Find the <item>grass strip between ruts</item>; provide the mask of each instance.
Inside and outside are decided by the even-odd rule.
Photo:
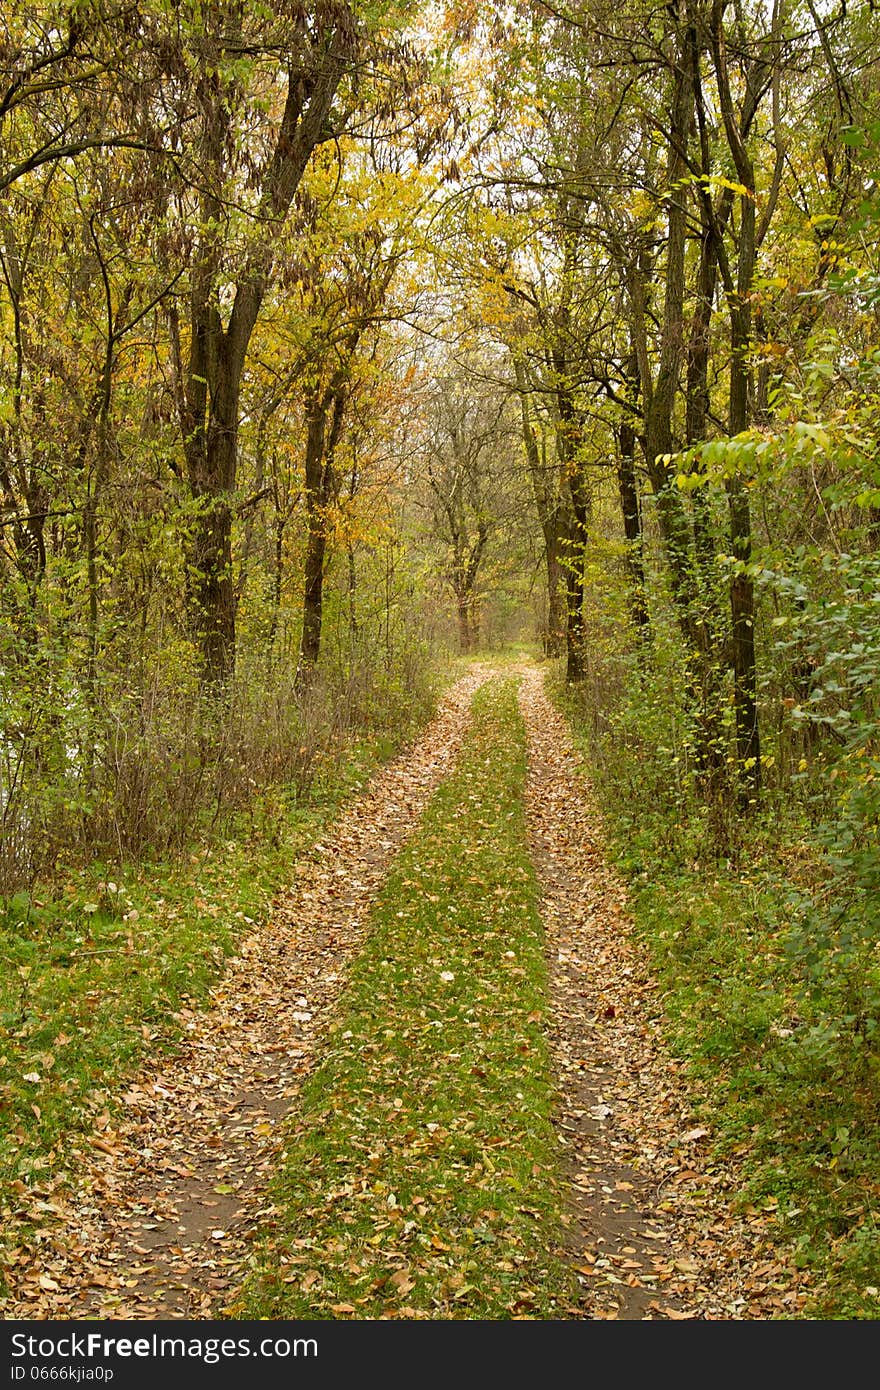
[[[277,1223],[264,1237],[257,1268],[234,1315],[289,1318],[549,1318],[569,1315],[577,1295],[573,1276],[555,1253],[561,1231],[557,1143],[550,1120],[552,1089],[549,1054],[543,1031],[547,981],[537,884],[526,846],[523,795],[526,764],[525,734],[512,681],[495,681],[475,696],[473,723],[454,774],[436,791],[417,834],[399,857],[375,907],[368,941],[353,970],[322,1060],[304,1086],[275,1193]]]

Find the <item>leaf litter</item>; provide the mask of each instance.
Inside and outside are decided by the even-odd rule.
[[[249,1317],[455,1319],[551,1318],[568,1315],[579,1290],[574,1273],[557,1251],[561,1192],[556,1136],[550,1118],[551,1066],[545,1030],[547,972],[537,884],[525,842],[523,788],[526,772],[525,730],[517,708],[515,681],[499,679],[478,692],[472,723],[454,771],[443,781],[377,897],[369,934],[353,968],[321,1061],[303,1087],[277,1183],[280,1220],[269,1224],[254,1253],[254,1273],[234,1311]]]
[[[395,855],[414,828],[433,791],[452,766],[469,721],[472,695],[491,673],[476,665],[447,692],[433,721],[416,746],[377,773],[366,792],[341,813],[330,830],[295,867],[294,884],[279,897],[271,919],[240,944],[204,1011],[181,1010],[186,1035],[175,1060],[158,1062],[127,1082],[117,1105],[103,1106],[90,1136],[70,1149],[74,1180],[31,1187],[21,1184],[4,1270],[8,1291],[0,1300],[3,1318],[199,1319],[220,1316],[244,1277],[254,1229],[271,1214],[266,1188],[281,1147],[281,1124],[311,1066],[343,983],[347,965],[361,943],[371,902]]]
[[[694,1122],[695,1101],[682,1063],[669,1054],[662,1035],[662,1003],[627,915],[625,889],[606,859],[600,818],[565,722],[544,692],[541,673],[533,667],[524,669],[520,703],[529,734],[529,775],[525,797],[532,850],[544,894],[542,909],[547,934],[555,1015],[552,1039],[558,1078],[557,1122],[571,1184],[567,1245],[582,1286],[582,1317],[596,1319],[771,1319],[799,1317],[810,1292],[807,1273],[796,1268],[775,1232],[773,1211],[737,1210],[738,1177],[734,1164],[713,1157],[710,1128]]]
[[[267,1191],[281,1151],[281,1127],[322,1044],[376,892],[438,783],[450,772],[469,721],[470,698],[492,670],[477,666],[447,694],[432,725],[413,751],[388,766],[296,868],[295,884],[279,898],[272,920],[240,944],[204,1013],[183,1010],[186,1038],[175,1060],[144,1069],[112,1104],[98,1096],[94,1132],[71,1150],[76,1180],[21,1187],[5,1271],[9,1293],[0,1300],[0,1315],[8,1318],[208,1318],[224,1315],[247,1273],[254,1235],[277,1215]],[[794,1268],[776,1235],[774,1211],[736,1210],[736,1167],[713,1157],[711,1129],[694,1121],[695,1104],[682,1063],[670,1056],[662,1038],[662,1003],[627,917],[624,888],[605,860],[600,820],[564,722],[543,691],[540,671],[525,667],[520,703],[529,734],[527,810],[531,847],[543,889],[553,1006],[552,1042],[558,1082],[556,1121],[571,1193],[566,1220],[566,1254],[577,1274],[582,1299],[565,1314],[584,1319],[798,1318],[809,1294],[808,1275]],[[411,1273],[401,1268],[389,1282],[402,1303],[411,1292]],[[347,1303],[331,1310],[335,1317],[357,1315]],[[300,1276],[311,1287],[322,1275],[310,1268]],[[517,959],[508,951],[502,966],[516,973]]]

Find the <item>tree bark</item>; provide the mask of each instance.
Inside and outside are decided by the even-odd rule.
[[[543,635],[544,654],[549,658],[560,657],[566,648],[566,588],[562,557],[569,528],[562,497],[542,462],[529,407],[529,384],[522,361],[514,353],[513,364],[520,403],[523,440],[533,495],[543,536],[547,597],[547,620]]]
[[[552,354],[556,380],[557,424],[557,451],[567,483],[571,511],[562,560],[566,573],[566,678],[569,683],[580,683],[586,676],[585,635],[585,565],[591,504],[590,490],[579,453],[581,422],[573,399],[568,376],[568,364],[562,347],[557,343]]]
[[[629,580],[630,610],[632,622],[639,637],[643,640],[650,638],[650,620],[647,602],[642,537],[641,511],[634,462],[636,438],[636,430],[629,421],[623,421],[618,430],[618,442],[617,479],[626,546],[626,563]]]
[[[295,683],[299,689],[309,684],[319,660],[323,620],[323,592],[328,532],[328,509],[337,496],[338,482],[335,467],[335,454],[342,426],[346,397],[342,384],[336,381],[330,388],[313,396],[307,416],[307,441],[305,467],[305,497],[307,526],[301,639]]]
[[[467,594],[462,594],[457,597],[458,642],[460,654],[467,655],[473,651],[473,638],[471,626],[471,607],[469,598]]]
[[[474,651],[478,642],[480,626],[478,601],[476,595],[476,583],[484,550],[489,537],[490,528],[487,522],[481,520],[478,524],[476,535],[468,550],[464,549],[463,532],[456,536],[457,555],[455,559],[452,581],[455,594],[458,620],[459,646],[462,654],[469,654]]]
[[[261,189],[259,218],[267,230],[265,238],[249,253],[236,281],[232,308],[225,328],[217,306],[227,272],[223,269],[218,229],[224,221],[223,187],[230,119],[223,92],[206,77],[200,94],[204,113],[201,146],[205,186],[202,202],[203,230],[194,268],[190,306],[190,352],[184,371],[177,342],[178,369],[181,377],[178,404],[190,488],[196,508],[189,551],[190,605],[206,682],[222,683],[234,672],[236,620],[232,567],[233,496],[236,484],[241,381],[249,345],[272,273],[275,253],[273,238],[279,235],[313,150],[327,135],[327,121],[336,92],[355,45],[355,23],[349,6],[337,2],[322,34],[311,71],[298,71],[291,56],[284,109]]]
[[[744,112],[738,124],[735,114],[727,66],[723,13],[725,0],[713,0],[712,23],[712,48],[722,116],[727,140],[744,193],[740,197],[740,223],[735,292],[730,297],[730,345],[729,430],[733,436],[747,429],[750,417],[751,376],[748,358],[751,335],[751,296],[756,257],[756,188],[753,164],[744,138],[758,101],[757,88],[760,84],[757,61],[753,60],[747,75]],[[761,763],[755,641],[755,592],[750,570],[752,549],[750,507],[747,487],[736,474],[726,481],[732,553],[736,564],[730,587],[735,718],[740,801],[744,805],[759,794],[761,785]]]

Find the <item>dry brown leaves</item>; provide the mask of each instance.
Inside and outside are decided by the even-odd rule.
[[[476,667],[445,696],[435,719],[415,748],[379,773],[366,793],[346,809],[308,857],[296,865],[295,883],[279,901],[272,920],[243,942],[214,991],[209,1010],[186,1017],[187,1040],[173,1064],[146,1070],[127,1086],[122,1097],[125,1119],[118,1125],[103,1113],[87,1144],[74,1151],[76,1186],[63,1196],[32,1190],[22,1195],[21,1226],[37,1226],[13,1255],[8,1271],[13,1293],[0,1306],[4,1318],[207,1318],[220,1315],[243,1278],[254,1228],[272,1221],[266,1191],[281,1142],[280,1122],[292,1106],[343,983],[346,965],[362,939],[369,907],[394,855],[411,832],[435,786],[450,769],[467,725],[472,694],[490,672]]]
[[[450,770],[467,724],[471,695],[492,671],[477,667],[448,693],[433,724],[414,750],[385,769],[303,862],[269,924],[244,941],[215,990],[209,1010],[187,1017],[187,1041],[173,1065],[146,1070],[124,1089],[124,1122],[102,1113],[86,1146],[74,1151],[77,1179],[72,1192],[30,1190],[22,1196],[21,1222],[36,1226],[8,1266],[13,1295],[0,1305],[4,1318],[204,1318],[222,1315],[244,1277],[254,1230],[272,1223],[267,1187],[281,1144],[280,1126],[316,1053],[380,882],[440,779]],[[563,721],[544,695],[539,672],[524,671],[522,705],[530,736],[528,808],[532,847],[543,886],[555,1009],[554,1049],[560,1094],[558,1118],[572,1184],[568,1247],[583,1287],[579,1318],[796,1318],[805,1298],[802,1275],[786,1264],[774,1240],[772,1213],[732,1214],[737,1173],[709,1162],[710,1133],[693,1119],[692,1098],[681,1069],[663,1048],[658,995],[630,930],[623,888],[605,861],[600,823]]]
[[[660,1003],[627,917],[624,888],[605,860],[599,818],[563,720],[543,693],[539,671],[525,671],[520,702],[529,732],[530,758],[527,804],[532,847],[544,893],[543,912],[548,935],[555,1014],[554,1048],[560,1091],[559,1124],[573,1187],[569,1248],[583,1287],[583,1318],[766,1319],[796,1316],[805,1299],[804,1275],[787,1263],[774,1239],[773,1213],[734,1214],[730,1205],[738,1184],[736,1172],[709,1162],[710,1131],[693,1119],[693,1099],[679,1064],[665,1051],[659,1025]]]

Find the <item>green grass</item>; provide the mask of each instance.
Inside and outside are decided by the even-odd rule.
[[[46,1199],[67,1181],[78,1138],[104,1110],[112,1115],[120,1084],[147,1056],[172,1054],[189,1011],[201,1006],[238,940],[268,916],[273,895],[289,881],[293,861],[318,835],[341,801],[361,786],[379,757],[391,747],[366,742],[343,749],[302,802],[283,790],[264,794],[233,837],[195,851],[184,861],[117,868],[94,866],[70,875],[67,882],[51,892],[15,895],[0,911],[0,1220],[31,1203],[27,1191]]]
[[[742,1206],[758,1211],[801,1266],[811,1271],[817,1290],[806,1315],[823,1319],[880,1318],[880,1245],[876,1223],[880,1202],[880,1094],[875,1053],[867,1039],[842,1020],[830,1033],[823,1025],[834,1002],[820,980],[809,989],[789,950],[803,899],[803,873],[818,857],[802,817],[776,817],[771,809],[738,828],[737,859],[710,856],[698,807],[633,804],[597,767],[594,781],[619,867],[628,881],[630,910],[662,990],[670,1048],[686,1061],[714,1134],[720,1161],[735,1158]],[[592,747],[579,727],[578,705],[558,693],[589,763]]]
[[[525,736],[511,680],[483,687],[474,701],[474,722],[454,774],[436,791],[417,834],[401,854],[375,907],[368,940],[355,965],[324,1057],[304,1087],[274,1196],[280,1215],[266,1238],[237,1316],[298,1318],[391,1317],[498,1319],[566,1317],[578,1295],[573,1276],[554,1252],[561,1233],[556,1140],[552,1129],[550,1063],[543,1030],[547,983],[537,885],[526,847],[522,794],[526,767]]]
[[[763,871],[754,860],[749,872],[681,873],[662,865],[651,883],[635,888],[632,899],[637,929],[649,948],[665,994],[674,1048],[689,1061],[724,1156],[735,1152],[743,1179],[742,1202],[772,1213],[781,1239],[795,1247],[797,1262],[813,1270],[821,1288],[811,1311],[822,1318],[880,1317],[880,1256],[874,1215],[880,1190],[877,1082],[845,1034],[820,1039],[784,948],[788,935],[785,892],[768,867]]]

